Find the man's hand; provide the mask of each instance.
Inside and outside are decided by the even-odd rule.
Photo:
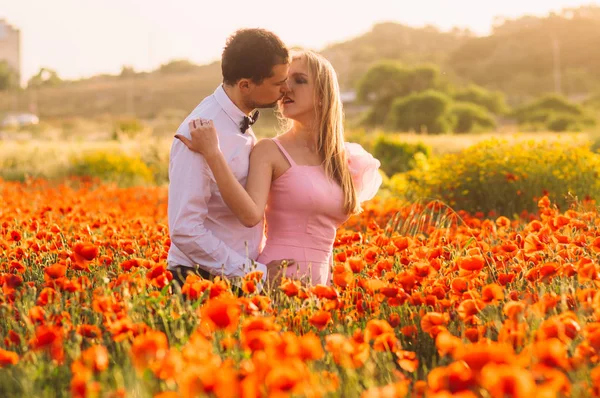
[[[189,127],[191,140],[176,133],[175,137],[184,143],[189,149],[202,155],[207,159],[217,155],[220,153],[218,135],[213,123],[212,120],[200,119],[196,119],[189,122]]]
[[[286,268],[296,265],[295,260],[291,259],[284,259],[282,260],[275,260],[270,262],[266,264],[267,270],[267,277],[268,283],[271,288],[275,287],[279,285],[284,274],[285,274]]]

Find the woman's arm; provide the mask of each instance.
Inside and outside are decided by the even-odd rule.
[[[236,178],[218,146],[218,136],[212,121],[201,120],[190,122],[191,140],[181,136],[176,136],[191,150],[203,155],[214,176],[223,200],[238,219],[247,227],[252,227],[258,224],[263,218],[272,179],[272,164],[268,155],[269,149],[269,143],[265,140],[261,141],[255,145],[250,156],[250,162],[247,181],[245,190]]]

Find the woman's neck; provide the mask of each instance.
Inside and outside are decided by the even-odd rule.
[[[318,147],[319,137],[318,130],[313,126],[303,124],[295,120],[291,130],[291,132],[296,139],[304,146],[314,153],[318,152]]]

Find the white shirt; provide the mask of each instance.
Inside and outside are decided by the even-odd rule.
[[[214,177],[203,156],[190,150],[179,139],[174,139],[170,152],[168,216],[171,244],[167,260],[169,270],[178,265],[192,267],[196,265],[215,275],[223,275],[229,278],[243,276],[249,272],[256,270],[262,271],[265,281],[267,269],[265,265],[256,263],[255,269],[250,259],[255,260],[264,246],[264,221],[251,228],[245,227],[228,208],[221,196]],[[230,99],[221,85],[197,106],[178,128],[177,133],[190,139],[189,121],[200,118],[213,120],[219,139],[219,147],[238,181],[245,187],[248,172],[250,152],[257,140],[251,129],[242,134],[239,127],[245,115]]]

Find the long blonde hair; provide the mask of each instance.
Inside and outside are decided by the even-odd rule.
[[[343,108],[337,75],[331,63],[325,58],[319,54],[309,50],[293,51],[292,60],[305,59],[307,63],[309,74],[315,81],[315,112],[320,133],[318,139],[317,148],[318,152],[324,160],[324,166],[326,175],[341,186],[344,198],[343,207],[346,214],[358,213],[360,209],[355,188],[350,171],[344,145]]]

